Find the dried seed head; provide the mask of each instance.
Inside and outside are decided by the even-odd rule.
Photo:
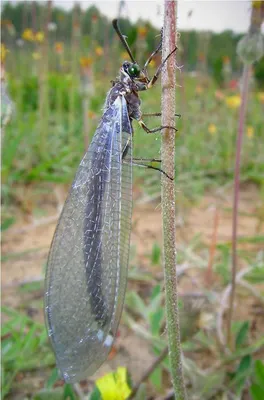
[[[257,61],[263,56],[264,52],[264,39],[261,33],[260,32],[256,32],[254,33],[249,33],[242,38],[239,42],[237,46],[237,53],[238,55],[245,64],[251,64]]]

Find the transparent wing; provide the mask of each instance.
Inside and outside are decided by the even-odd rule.
[[[105,112],[87,152],[81,162],[62,212],[51,246],[46,274],[45,308],[46,322],[56,357],[57,364],[65,380],[69,382],[75,382],[93,374],[106,359],[116,333],[122,310],[126,286],[131,224],[132,198],[132,159],[130,143],[132,135],[131,126],[128,116],[126,102],[122,95]]]

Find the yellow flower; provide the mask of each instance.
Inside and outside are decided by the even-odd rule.
[[[43,32],[41,31],[40,31],[36,33],[35,36],[35,40],[40,43],[42,43],[44,40],[45,36]]]
[[[209,124],[208,128],[208,132],[212,135],[213,135],[217,132],[217,128],[214,124],[210,123],[212,124]]]
[[[34,34],[32,30],[30,29],[25,29],[23,33],[22,34],[22,38],[25,40],[30,41],[34,41]]]
[[[261,103],[264,103],[264,92],[259,92],[257,95],[258,99]]]
[[[251,139],[254,135],[254,128],[252,126],[248,126],[247,128],[247,132],[246,133],[248,138]]]
[[[5,63],[4,62],[6,58],[7,54],[9,51],[3,43],[1,43],[1,63]]]
[[[101,378],[96,381],[96,385],[100,392],[102,400],[125,400],[131,394],[131,390],[127,382],[127,372],[126,368],[119,367],[116,372],[105,375]]]
[[[99,46],[97,46],[95,50],[97,56],[102,56],[103,54],[103,48]]]
[[[80,61],[80,64],[82,68],[86,68],[90,66],[91,66],[91,65],[93,61],[94,60],[90,57],[81,57],[79,61]]]
[[[235,96],[230,96],[226,97],[226,103],[229,108],[231,108],[235,109],[239,107],[241,103],[241,99],[239,95],[233,95]]]
[[[41,59],[41,54],[38,52],[34,52],[33,51],[32,56],[34,60],[38,60]]]

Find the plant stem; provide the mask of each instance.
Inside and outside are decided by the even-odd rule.
[[[230,348],[232,348],[232,341],[231,328],[234,306],[236,283],[237,261],[237,233],[238,213],[239,195],[240,175],[241,153],[244,129],[246,115],[248,95],[248,88],[250,72],[250,66],[246,65],[244,67],[242,81],[242,90],[241,97],[242,99],[240,108],[238,130],[237,136],[235,168],[234,185],[233,211],[232,226],[232,272],[231,289],[229,305],[229,310],[227,318],[227,342]]]
[[[180,332],[177,285],[176,267],[175,206],[175,193],[174,182],[162,175],[161,189],[162,193],[163,238],[164,268],[165,282],[167,323],[168,337],[169,356],[172,380],[176,398],[178,400],[186,399],[187,398],[183,375],[181,359]],[[176,60],[174,54],[168,60],[163,69],[161,78],[162,86],[162,125],[175,127],[175,93],[176,81],[175,77],[176,69]],[[163,60],[176,47],[176,10],[177,2],[173,1],[165,0],[164,5],[163,43],[162,44]],[[162,168],[170,176],[174,177],[175,169],[175,130],[167,128],[162,130],[162,141],[161,150]]]

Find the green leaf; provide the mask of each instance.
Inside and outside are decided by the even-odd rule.
[[[162,304],[163,303],[164,295],[163,291],[161,289],[160,285],[157,285],[153,290],[151,297],[151,301],[148,306],[148,312],[147,310],[148,315],[150,315],[155,312],[159,308],[164,308]]]
[[[263,266],[257,267],[254,268],[245,275],[244,278],[245,279],[251,283],[263,283],[264,281],[264,264]]]
[[[252,384],[250,388],[250,392],[252,399],[253,400],[263,400],[264,398],[264,392],[263,385],[261,388],[260,386],[256,384]]]
[[[147,307],[144,302],[136,292],[133,292],[131,291],[127,293],[125,301],[126,302],[126,306],[130,308],[131,310],[132,311],[140,315],[145,319],[147,319]]]
[[[63,399],[66,400],[75,400],[76,398],[73,388],[71,384],[65,384],[64,387]]]
[[[153,247],[152,248],[151,260],[152,264],[157,265],[160,263],[161,253],[161,249],[159,245],[160,244],[154,243]]]
[[[152,290],[150,298],[152,299],[150,300],[154,300],[156,296],[157,297],[161,292],[161,285],[156,285]]]
[[[240,346],[245,343],[247,336],[249,328],[249,322],[247,321],[245,321],[241,326],[236,336],[236,348],[242,347]]]
[[[51,388],[52,388],[55,383],[60,379],[60,376],[57,368],[54,368],[52,371],[52,372],[45,386],[50,389]]]
[[[260,360],[256,360],[255,363],[254,373],[254,377],[258,383],[264,387],[264,363]],[[264,397],[263,398],[264,400]]]
[[[92,392],[89,397],[89,400],[102,400],[102,397],[100,392],[98,388],[95,386]]]
[[[162,387],[162,367],[160,366],[161,367],[157,367],[151,375],[150,378],[151,383],[153,384],[158,391],[160,391]]]
[[[15,223],[15,218],[13,217],[9,217],[11,218],[7,218],[2,222],[1,227],[1,232],[2,232],[8,229],[11,225]]]
[[[159,334],[161,327],[161,323],[164,317],[164,309],[160,307],[161,308],[158,308],[156,312],[150,315],[151,333],[156,336],[157,335]]]
[[[245,385],[246,381],[252,372],[250,371],[252,362],[252,357],[249,355],[245,355],[241,360],[234,374],[234,376],[231,382],[230,383],[230,387],[234,387],[236,391],[237,395],[241,393]]]
[[[247,373],[251,366],[252,359],[251,355],[247,355],[242,358],[238,367],[236,371],[236,374],[237,376],[240,375]]]

